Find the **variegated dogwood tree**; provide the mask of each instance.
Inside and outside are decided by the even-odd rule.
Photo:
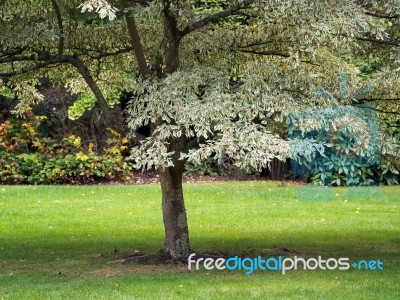
[[[311,1],[289,0],[123,0],[119,1],[109,0],[1,0],[0,6],[0,84],[16,93],[20,101],[16,110],[20,113],[44,97],[35,89],[41,78],[47,77],[55,84],[63,84],[70,92],[90,95],[101,110],[104,121],[110,127],[114,126],[113,116],[110,106],[111,99],[117,90],[131,91],[136,95],[131,101],[127,120],[132,138],[138,143],[132,150],[132,157],[141,168],[156,168],[159,172],[162,191],[162,206],[165,229],[164,251],[175,258],[184,258],[190,253],[189,236],[182,186],[182,176],[185,163],[190,161],[199,163],[210,157],[220,161],[228,159],[243,169],[259,169],[267,166],[273,158],[284,159],[289,156],[289,143],[284,137],[274,133],[271,126],[283,121],[289,112],[338,105],[316,92],[321,85],[335,95],[339,94],[338,73],[348,73],[347,95],[339,105],[352,104],[356,102],[374,102],[379,110],[393,114],[397,113],[400,87],[399,24],[400,4],[398,0],[331,0]],[[383,66],[371,77],[360,76],[360,68],[355,62],[360,59],[368,60],[371,56],[380,58]],[[291,145],[290,150],[307,155],[322,149],[319,143],[299,140]],[[375,88],[361,100],[353,97],[367,81]],[[150,127],[149,134],[145,136],[137,132],[144,126]]]

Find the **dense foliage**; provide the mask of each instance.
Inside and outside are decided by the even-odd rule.
[[[45,118],[38,116],[30,116],[23,120],[10,120],[0,124],[0,183],[24,184],[55,183],[92,183],[107,180],[129,180],[132,175],[133,164],[126,161],[122,154],[126,149],[128,140],[122,137],[114,131],[107,142],[108,146],[98,152],[93,151],[93,143],[83,144],[80,137],[73,135],[65,136],[61,141],[48,137],[41,132],[40,124]]]
[[[361,99],[346,98],[344,104],[364,102],[375,104],[379,113],[398,111],[399,89],[399,1],[320,1],[316,3],[292,0],[284,1],[202,1],[106,1],[102,0],[74,1],[44,1],[3,1],[0,19],[2,51],[0,55],[0,71],[2,89],[8,87],[20,99],[16,112],[22,112],[32,104],[43,100],[43,95],[36,89],[40,78],[47,77],[55,84],[65,85],[69,92],[79,94],[77,100],[69,109],[70,118],[77,118],[97,104],[108,127],[113,127],[119,122],[112,122],[108,110],[116,105],[120,91],[132,91],[136,97],[132,100],[130,128],[137,138],[136,130],[158,120],[161,124],[146,140],[139,138],[140,144],[131,155],[143,167],[171,166],[176,158],[199,163],[213,157],[217,162],[228,155],[240,168],[257,169],[266,167],[273,158],[286,159],[289,153],[285,138],[271,130],[271,124],[284,120],[286,114],[294,110],[331,106],[315,92],[317,86],[324,86],[337,95],[336,78],[341,71],[349,74],[349,94],[354,94],[368,81],[373,87],[372,93]],[[181,137],[188,141],[197,139],[201,145],[184,151],[174,159],[167,140]],[[142,39],[135,41],[128,33],[124,13],[133,14]],[[168,41],[166,24],[159,21],[168,16],[175,27],[176,42]],[[148,67],[141,71],[134,43],[141,44]],[[175,58],[168,57],[167,53],[175,54]],[[147,78],[136,77],[139,73]]]

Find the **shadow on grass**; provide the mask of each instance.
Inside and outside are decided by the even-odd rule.
[[[392,260],[399,260],[400,246],[400,237],[392,231],[360,230],[349,234],[342,234],[335,232],[315,231],[314,233],[292,232],[279,236],[275,231],[271,235],[266,232],[250,234],[253,237],[233,237],[197,236],[192,233],[191,242],[193,252],[202,253],[233,255],[291,256],[296,255],[306,257],[319,256],[365,258],[386,258]],[[41,263],[68,260],[83,260],[89,262],[95,260],[112,260],[137,253],[158,253],[162,245],[162,236],[149,240],[138,238],[114,238],[108,236],[88,239],[80,238],[70,239],[66,238],[52,239],[41,238],[31,239],[11,239],[0,238],[0,264],[4,261],[14,264]]]

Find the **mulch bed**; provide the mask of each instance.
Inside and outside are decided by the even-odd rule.
[[[161,251],[157,253],[143,253],[136,250],[134,254],[123,256],[122,258],[115,261],[124,264],[133,262],[135,263],[147,265],[150,264],[154,265],[163,264],[185,264],[187,261],[187,259],[173,259],[165,254]],[[193,259],[204,258],[214,258],[212,259],[222,258],[226,259],[237,255],[242,258],[246,257],[246,254],[242,253],[235,254],[221,253],[197,253]],[[301,253],[294,249],[290,249],[281,246],[277,248],[275,252],[270,254],[272,256],[288,256],[297,255]]]

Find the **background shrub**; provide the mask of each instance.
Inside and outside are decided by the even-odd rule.
[[[46,117],[30,115],[23,119],[12,119],[0,124],[0,183],[46,184],[61,183],[90,183],[100,181],[118,180],[127,181],[132,177],[133,163],[127,161],[123,154],[127,149],[128,140],[115,131],[110,131],[109,137],[106,141],[106,146],[100,151],[93,151],[94,144],[89,142],[86,146],[77,135],[66,135],[61,141],[41,134],[40,126]]]

